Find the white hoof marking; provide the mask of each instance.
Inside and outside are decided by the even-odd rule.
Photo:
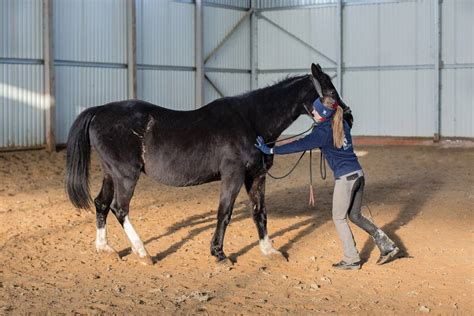
[[[127,215],[124,220],[123,227],[132,245],[132,251],[134,251],[134,253],[137,253],[139,257],[143,258],[147,256],[149,256],[146,250],[142,241],[133,227],[129,219],[128,215]]]
[[[263,240],[262,238],[259,242],[260,249],[263,254],[267,256],[271,254],[280,254],[280,252],[273,248],[272,243],[268,236],[265,236]]]
[[[104,226],[103,228],[99,228],[97,229],[95,245],[96,245],[96,250],[98,253],[105,252],[110,252],[108,253],[115,252],[113,248],[108,245],[106,228]]]

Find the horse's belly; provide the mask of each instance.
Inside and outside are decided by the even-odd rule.
[[[220,180],[220,176],[218,170],[214,170],[208,166],[204,166],[199,162],[192,162],[181,159],[175,159],[171,160],[163,159],[162,160],[145,163],[145,167],[144,170],[146,174],[156,181],[167,185],[180,187],[197,185],[214,181]]]

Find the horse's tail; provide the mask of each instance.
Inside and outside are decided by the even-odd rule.
[[[67,143],[66,181],[66,185],[67,193],[72,204],[78,208],[85,209],[89,208],[91,204],[91,198],[89,188],[89,169],[91,148],[89,134],[89,125],[99,107],[92,107],[82,112],[76,119],[72,125],[69,132]]]

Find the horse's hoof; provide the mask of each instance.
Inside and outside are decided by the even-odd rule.
[[[226,267],[231,267],[233,266],[233,262],[227,257],[224,258],[219,260],[218,258],[216,261],[219,266]]]
[[[96,252],[99,253],[117,253],[117,251],[113,248],[107,244],[103,245],[96,245]]]
[[[267,258],[273,261],[280,262],[288,262],[288,260],[286,256],[282,253],[279,251],[275,250],[270,253],[266,255]]]
[[[145,265],[152,265],[154,264],[153,260],[150,255],[147,255],[143,257],[139,257],[139,262]]]
[[[111,246],[107,245],[99,247],[96,247],[96,252],[100,255],[109,258],[119,260],[121,260],[119,253],[113,248]]]

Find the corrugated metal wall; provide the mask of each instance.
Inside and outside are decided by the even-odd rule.
[[[259,70],[258,83],[260,87],[267,86],[279,81],[285,76],[309,73],[311,63],[318,62],[332,76],[335,70],[335,59],[337,44],[335,40],[336,36],[335,19],[336,9],[333,5],[315,8],[275,10],[261,12],[258,21],[258,66]],[[302,116],[283,133],[288,135],[297,134],[307,129],[313,121],[309,117]],[[286,6],[292,6],[289,1],[274,2],[275,7]],[[260,2],[260,6],[267,8],[271,7],[268,2]]]
[[[343,97],[352,108],[357,121],[353,131],[357,135],[394,136],[432,136],[436,133],[434,123],[437,114],[434,96],[435,92],[434,71],[435,56],[433,51],[434,13],[434,2],[418,0],[395,1],[391,0],[373,0],[367,1],[345,0],[343,8]],[[311,62],[319,62],[332,76],[335,64],[318,54],[314,48],[331,59],[336,60],[337,40],[336,28],[337,14],[335,0],[281,0],[272,2],[260,1],[258,6],[263,9],[258,25],[259,33],[259,86],[266,85],[270,77],[272,82],[286,75],[307,69]],[[442,21],[441,122],[441,136],[474,137],[474,88],[474,29],[472,20],[474,16],[474,0],[445,0],[441,6]],[[292,134],[305,128],[300,119],[284,133]]]
[[[433,8],[431,1],[417,2],[387,3],[366,5],[346,6],[343,12],[343,26],[344,45],[343,52],[344,70],[343,93],[347,102],[353,109],[356,119],[354,134],[361,135],[404,136],[432,136],[434,132],[434,95],[432,42]]]
[[[434,55],[433,50],[434,2],[422,0],[374,0],[368,1],[344,0],[343,12],[343,96],[356,115],[354,133],[360,135],[433,136],[436,111],[434,103]],[[70,125],[79,112],[88,107],[128,97],[126,11],[126,0],[55,0],[54,11],[57,143],[64,143]],[[42,146],[45,142],[45,114],[42,18],[42,0],[0,0],[0,148]],[[192,0],[136,0],[137,18],[137,65],[138,97],[166,107],[183,110],[195,109],[194,5]],[[258,86],[266,86],[290,74],[307,73],[311,62],[318,62],[333,76],[336,71],[337,38],[336,29],[336,0],[281,0],[277,1],[258,1]],[[441,136],[474,137],[474,60],[474,2],[469,0],[444,0],[442,4]],[[250,90],[250,24],[247,12],[251,0],[204,0],[204,58],[220,46],[205,63],[205,101],[209,102],[218,97],[239,94]],[[309,121],[301,119],[286,132],[295,133],[304,129]],[[234,33],[228,35],[242,17],[246,17]]]
[[[126,39],[126,0],[103,0],[99,1],[91,0],[63,0],[54,2],[55,58],[56,94],[56,135],[58,143],[66,143],[68,130],[76,116],[85,108],[127,98],[127,73],[126,64],[127,60]]]
[[[172,1],[136,0],[137,20],[137,40],[138,98],[169,108],[184,110],[195,109],[194,87],[195,83],[194,66],[194,5]]]
[[[209,79],[205,81],[204,90],[204,99],[206,104],[222,96],[216,91],[216,87],[224,96],[230,96],[242,93],[250,90],[250,24],[248,16],[232,33],[232,31],[237,24],[246,15],[246,11],[242,10],[232,10],[224,7],[204,6],[204,57],[208,59],[205,65],[206,75]],[[217,51],[210,55],[221,43],[224,42]],[[247,3],[241,3],[242,6]],[[212,84],[208,81],[211,80]]]
[[[43,95],[44,90],[43,79],[43,66],[41,61],[43,57],[42,34],[42,0],[23,0],[2,0],[0,4],[0,125],[0,147],[32,147],[44,144],[45,140],[45,101]]]
[[[441,134],[445,136],[455,136],[474,137],[474,21],[474,1],[466,0],[451,0],[442,2],[442,59],[444,63],[444,67],[441,72],[442,88],[441,98],[442,104]]]

